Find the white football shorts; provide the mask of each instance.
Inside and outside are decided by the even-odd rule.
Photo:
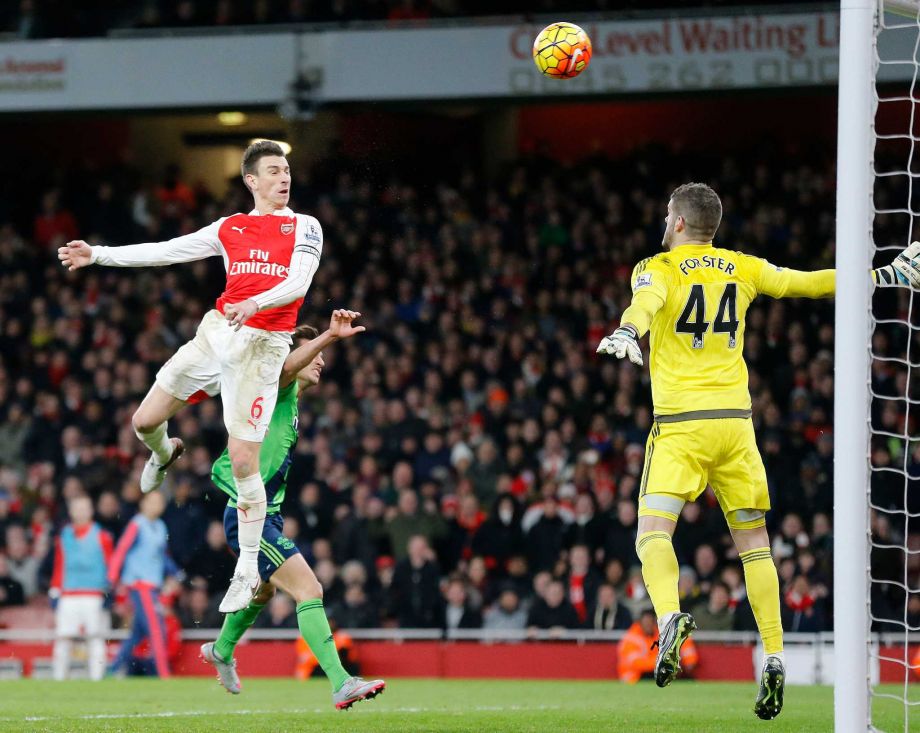
[[[224,421],[230,436],[247,441],[262,442],[276,403],[281,370],[293,340],[289,333],[252,328],[244,325],[237,332],[217,309],[208,312],[202,320],[193,339],[178,349],[174,356],[157,372],[156,381],[163,390],[183,401],[202,391],[210,396],[221,394]]]
[[[59,599],[55,614],[56,636],[60,638],[95,637],[104,637],[110,629],[110,621],[108,613],[103,608],[103,595],[64,595]]]

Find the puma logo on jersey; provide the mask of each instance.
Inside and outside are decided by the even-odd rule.
[[[230,228],[233,229],[231,230],[238,231],[242,236],[244,232],[244,230],[248,227],[236,227],[234,226]]]

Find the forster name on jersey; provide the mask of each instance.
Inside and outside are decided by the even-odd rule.
[[[718,269],[730,276],[734,274],[736,267],[734,263],[720,257],[706,255],[701,257],[693,257],[687,258],[680,262],[678,266],[684,275],[688,275],[690,271],[700,268],[713,268]]]

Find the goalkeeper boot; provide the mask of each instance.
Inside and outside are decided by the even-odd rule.
[[[243,567],[238,563],[230,584],[226,593],[219,606],[219,612],[226,614],[242,610],[250,604],[261,582],[258,570],[255,565]]]
[[[217,671],[217,678],[219,682],[229,693],[238,694],[241,692],[241,683],[236,668],[236,660],[231,658],[229,661],[225,661],[216,651],[214,642],[209,642],[204,644],[200,648],[200,655],[203,660],[213,665]]]
[[[668,686],[680,672],[680,649],[696,627],[695,621],[689,613],[676,613],[671,618],[660,633],[660,638],[654,643],[658,645],[658,653],[655,668],[655,680],[657,685],[662,688]]]
[[[167,469],[184,453],[184,444],[182,440],[178,438],[171,438],[170,441],[173,446],[173,451],[169,460],[162,465],[157,462],[155,454],[152,453],[143,468],[140,479],[140,485],[141,491],[145,494],[157,489],[162,485],[166,475]]]
[[[337,710],[348,710],[356,701],[369,700],[384,692],[386,685],[385,681],[379,679],[368,681],[356,676],[352,676],[347,679],[339,690],[333,693],[333,702]]]
[[[783,662],[778,656],[768,656],[765,660],[761,676],[759,693],[754,706],[754,712],[760,719],[771,720],[777,717],[782,709],[784,696],[785,670]]]

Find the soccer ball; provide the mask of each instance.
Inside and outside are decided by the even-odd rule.
[[[583,29],[571,23],[557,22],[546,27],[536,37],[533,47],[533,56],[535,64],[543,75],[554,78],[573,78],[582,72],[589,64],[592,53],[592,47],[590,39]]]

